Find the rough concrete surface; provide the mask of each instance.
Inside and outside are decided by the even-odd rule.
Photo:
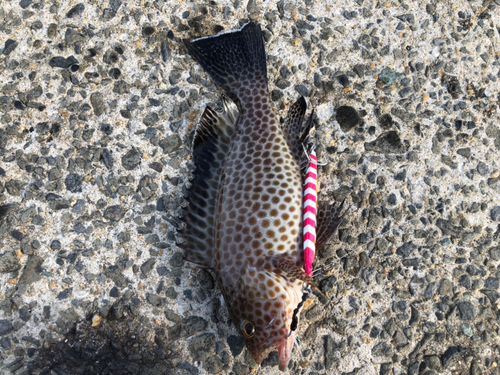
[[[192,168],[190,147],[197,120],[207,103],[220,104],[220,91],[202,69],[186,53],[181,40],[234,29],[251,20],[261,23],[267,52],[270,96],[282,121],[291,103],[303,95],[314,112],[318,158],[327,164],[319,170],[322,197],[352,205],[337,235],[317,256],[315,279],[321,291],[306,303],[299,328],[300,346],[294,349],[289,374],[498,374],[499,353],[500,213],[500,129],[498,110],[500,98],[500,1],[371,1],[365,0],[323,1],[197,0],[107,1],[9,0],[0,2],[0,370],[3,374],[219,374],[278,373],[276,351],[257,369],[231,321],[212,273],[184,262],[182,250],[175,246],[178,218]]]

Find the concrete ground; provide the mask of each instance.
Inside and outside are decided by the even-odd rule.
[[[251,20],[262,25],[268,59],[269,90],[277,115],[283,119],[290,104],[302,95],[314,109],[318,158],[328,164],[320,168],[322,198],[346,202],[352,206],[337,235],[318,255],[316,280],[321,291],[306,303],[299,328],[300,347],[294,349],[289,374],[498,374],[499,351],[500,217],[500,130],[498,110],[500,98],[500,0],[469,1],[261,1],[199,0],[103,1],[12,0],[0,3],[0,314],[0,372],[8,374],[219,374],[278,373],[276,351],[258,369],[231,322],[213,273],[184,262],[181,249],[175,246],[178,217],[190,176],[192,134],[205,105],[220,102],[220,92],[203,70],[186,53],[181,40],[234,29]]]

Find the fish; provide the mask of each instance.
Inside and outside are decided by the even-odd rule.
[[[193,170],[187,197],[187,205],[183,216],[184,226],[180,231],[179,246],[185,250],[186,259],[200,266],[213,269],[234,325],[244,339],[247,347],[256,363],[260,364],[272,351],[278,349],[279,369],[284,371],[289,364],[299,323],[301,310],[315,282],[304,270],[302,223],[302,209],[304,170],[308,158],[303,151],[313,124],[312,115],[305,122],[306,102],[302,96],[291,106],[284,123],[280,125],[269,97],[266,56],[260,25],[249,21],[239,29],[193,40],[183,40],[187,51],[226,93],[221,96],[222,112],[206,107],[196,128],[193,140]],[[331,239],[342,219],[339,206],[334,203],[318,213],[318,240]]]

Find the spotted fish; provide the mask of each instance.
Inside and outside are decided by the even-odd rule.
[[[193,143],[194,168],[182,232],[184,239],[179,245],[186,249],[187,259],[206,267],[213,268],[234,324],[246,341],[247,346],[258,365],[277,347],[279,358],[279,368],[283,370],[288,367],[307,287],[314,282],[304,271],[302,243],[302,200],[303,178],[301,167],[305,158],[303,145],[307,140],[313,117],[303,123],[306,106],[304,98],[300,98],[290,109],[288,117],[280,127],[269,98],[265,51],[260,26],[251,22],[238,30],[184,42],[189,53],[236,102],[222,96],[222,113],[206,107],[197,128]],[[318,233],[326,232],[330,239],[340,222],[337,206],[329,206],[326,210],[329,228],[322,230],[318,219]]]

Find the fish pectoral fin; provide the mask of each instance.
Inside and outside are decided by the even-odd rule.
[[[221,184],[224,162],[230,146],[230,138],[234,131],[239,113],[235,104],[223,95],[222,100],[224,112],[220,113],[207,106],[197,127],[193,142],[193,150],[194,170],[187,198],[189,203],[185,210],[183,219],[185,226],[179,233],[185,238],[182,247],[189,251],[186,259],[195,263],[208,267],[213,267],[214,255],[215,222],[217,199]]]
[[[324,201],[320,201],[318,204],[317,225],[316,232],[316,249],[318,250],[328,243],[328,242],[333,236],[336,232],[339,226],[342,222],[349,208],[342,214],[340,214],[342,210],[344,205],[344,200],[339,206],[337,203],[329,204]]]
[[[301,280],[306,283],[310,285],[315,289],[318,289],[314,282],[313,278],[307,274],[304,270],[297,265],[296,260],[292,259],[286,259],[279,262],[278,268],[281,270],[285,277]]]

